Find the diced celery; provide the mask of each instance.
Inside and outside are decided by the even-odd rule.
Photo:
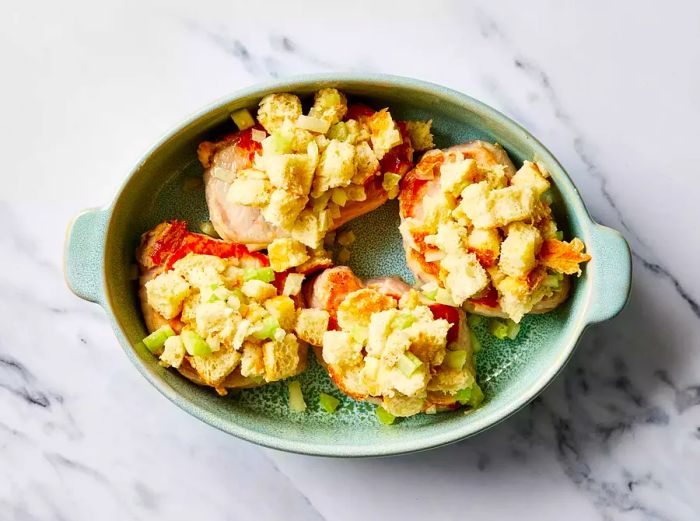
[[[234,122],[241,131],[253,127],[255,124],[255,120],[247,109],[240,109],[231,113],[231,117]]]
[[[368,328],[358,325],[353,325],[352,329],[350,334],[353,339],[359,343],[365,343],[368,338]]]
[[[211,221],[203,221],[199,223],[199,227],[202,233],[217,239],[221,239],[219,235],[215,229]]]
[[[168,337],[176,335],[170,325],[164,325],[144,338],[143,343],[151,353],[156,354],[160,353]]]
[[[273,132],[272,134],[264,139],[261,144],[263,149],[263,154],[269,154],[276,155],[290,153],[291,151],[291,141],[288,136],[286,136],[279,132]]]
[[[385,191],[390,192],[398,187],[398,185],[401,179],[401,175],[391,172],[386,172],[383,177],[382,187]]]
[[[415,371],[424,363],[411,352],[407,352],[399,357],[398,362],[398,368],[405,376],[409,377],[415,373]]]
[[[461,370],[465,364],[467,356],[467,352],[463,350],[458,350],[456,351],[447,351],[445,356],[444,363],[448,367],[452,369]]]
[[[508,325],[503,321],[495,318],[490,320],[489,326],[489,330],[492,335],[499,339],[505,339],[508,335],[509,330]]]
[[[345,206],[348,200],[347,194],[343,188],[333,188],[331,195],[331,200],[336,204],[341,207]]]
[[[473,352],[476,353],[480,351],[482,346],[480,341],[473,330],[470,330],[470,339],[472,347]]]
[[[474,328],[478,326],[482,321],[482,317],[479,315],[474,314],[470,314],[468,317],[468,324],[470,328]]]
[[[408,313],[404,313],[395,317],[392,322],[393,326],[398,329],[405,329],[411,326],[415,321],[416,317]]]
[[[427,298],[431,300],[435,300],[437,295],[438,289],[439,288],[435,288],[435,289],[428,291],[423,291],[422,294]]]
[[[274,339],[275,333],[279,328],[279,323],[277,319],[271,316],[269,316],[264,319],[257,330],[253,334],[254,337],[260,340],[270,339]]]
[[[510,320],[508,320],[507,325],[508,330],[507,333],[508,339],[509,337],[512,341],[513,340],[517,337],[521,327],[519,323],[515,323],[514,321]]]
[[[457,305],[454,301],[449,291],[443,288],[438,288],[435,296],[435,300],[439,303],[450,306],[455,306]]]
[[[346,123],[341,121],[331,126],[328,132],[327,137],[330,139],[334,139],[338,140],[343,141],[348,138],[348,131]]]
[[[543,202],[548,205],[551,205],[553,202],[553,195],[550,188],[540,195],[540,200]]]
[[[375,411],[378,419],[382,424],[386,425],[390,425],[394,423],[396,418],[395,416],[388,412],[382,407],[378,406]]]
[[[335,412],[340,403],[340,400],[328,394],[321,392],[319,398],[319,405],[327,412],[331,414]]]
[[[472,408],[476,408],[483,402],[484,396],[483,392],[479,386],[475,381],[470,387],[461,390],[454,396],[461,405],[468,405]]]
[[[348,248],[344,247],[342,247],[339,251],[337,257],[337,259],[338,263],[342,264],[346,264],[349,260],[351,256],[351,252]]]
[[[292,410],[296,412],[304,412],[306,409],[306,405],[301,388],[300,382],[296,381],[289,381],[288,384],[289,401],[289,405]]]
[[[564,237],[563,231],[557,231],[555,234],[556,239],[562,241]]]
[[[245,281],[252,280],[259,280],[268,283],[274,281],[275,277],[273,269],[270,267],[264,267],[260,268],[245,268],[244,271],[243,277]]]
[[[208,343],[199,335],[195,332],[190,330],[183,330],[180,336],[182,338],[185,348],[189,355],[194,356],[205,356],[212,353],[212,351]]]
[[[349,246],[355,242],[356,238],[355,234],[352,230],[348,230],[342,232],[337,235],[337,243],[343,246]]]

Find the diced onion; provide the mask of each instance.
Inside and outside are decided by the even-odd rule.
[[[257,129],[253,129],[251,132],[251,139],[256,142],[261,143],[267,136],[266,132],[262,130]]]
[[[286,296],[293,296],[298,295],[302,287],[302,283],[304,279],[304,275],[296,273],[291,273],[286,276],[282,294]]]
[[[310,116],[300,115],[297,119],[296,123],[296,127],[307,130],[321,134],[325,134],[330,129],[330,124],[328,121]]]

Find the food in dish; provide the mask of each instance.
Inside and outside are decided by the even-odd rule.
[[[306,285],[304,292],[311,308],[307,313],[314,314],[321,313],[330,330],[319,328],[302,337],[314,346],[319,360],[327,369],[331,378],[341,391],[352,398],[380,403],[386,416],[410,416],[418,413],[457,408],[461,405],[477,406],[483,397],[476,383],[471,339],[464,311],[429,300],[397,278],[385,278],[362,281],[347,267],[341,266],[325,270]]]
[[[144,341],[147,347],[158,356],[163,366],[176,368],[185,376],[196,383],[213,387],[220,394],[226,394],[226,389],[252,387],[294,376],[305,369],[307,361],[307,344],[294,333],[297,310],[304,304],[300,294],[303,275],[294,273],[276,273],[270,268],[267,256],[257,252],[251,252],[243,245],[230,243],[188,231],[185,221],[164,222],[143,235],[137,254],[139,269],[139,295],[146,324],[150,334]]]
[[[213,226],[222,238],[247,245],[252,249],[260,249],[281,238],[290,238],[313,250],[320,248],[325,234],[352,219],[375,209],[398,193],[398,181],[413,165],[413,151],[431,148],[430,122],[396,122],[387,108],[376,111],[364,105],[348,105],[345,95],[336,89],[326,88],[316,92],[312,107],[304,114],[300,98],[291,93],[276,93],[265,96],[260,102],[256,120],[245,108],[231,115],[241,130],[215,142],[202,142],[198,149],[198,157],[205,170],[204,176],[207,202]]]
[[[402,181],[400,195],[401,232],[408,265],[423,285],[425,292],[441,302],[465,308],[480,315],[506,317],[518,323],[526,313],[543,313],[553,309],[566,299],[570,286],[568,275],[581,274],[580,265],[590,259],[580,238],[565,242],[551,212],[549,175],[542,164],[526,161],[517,171],[504,150],[497,144],[474,141],[442,150],[432,150],[424,154],[416,166]]]

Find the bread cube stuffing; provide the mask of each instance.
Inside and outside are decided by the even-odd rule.
[[[300,273],[289,273],[285,279],[283,290],[283,295],[290,296],[295,296],[300,293],[305,276]]]
[[[170,271],[161,274],[154,279],[145,284],[148,303],[161,315],[167,319],[175,318],[181,312],[182,308],[183,302],[190,292],[190,284],[185,280],[174,272]]]
[[[427,236],[426,235],[425,242],[435,246],[446,253],[460,253],[465,252],[465,247],[467,239],[467,233],[466,229],[458,224],[453,220],[449,219],[438,226],[436,234]]]
[[[281,272],[301,264],[309,258],[304,244],[292,238],[279,238],[271,242],[268,246],[268,255],[272,269],[277,272]]]
[[[464,160],[448,161],[444,162],[440,167],[440,183],[442,191],[455,196],[459,195],[466,186],[476,180],[478,175],[478,171],[476,161],[472,159],[462,159]]]
[[[266,156],[264,161],[267,174],[272,185],[276,188],[285,190],[285,191],[306,196],[309,192],[314,174],[314,165],[308,155],[304,154],[283,154]]]
[[[322,345],[323,345],[322,354],[324,361],[328,364],[346,366],[359,364],[362,360],[362,344],[353,340],[349,332],[341,331],[327,331],[323,334]]]
[[[402,138],[398,128],[387,109],[382,109],[372,115],[369,119],[369,126],[371,134],[371,139],[372,147],[377,158],[380,159],[393,147],[402,143]]]
[[[264,179],[247,179],[237,178],[232,182],[227,194],[227,201],[233,204],[262,207],[268,204],[272,190],[270,182]]]
[[[469,234],[467,240],[468,249],[475,252],[480,260],[485,266],[493,264],[498,258],[500,253],[501,241],[499,233],[497,229],[484,229],[474,228]]]
[[[268,206],[263,209],[262,214],[265,220],[283,229],[288,230],[293,227],[295,221],[304,208],[309,198],[304,195],[294,194],[281,189],[276,189],[271,196]]]
[[[354,160],[355,156],[355,147],[351,144],[335,140],[331,140],[321,156],[313,183],[313,187],[312,196],[317,197],[330,188],[346,186],[350,183],[356,172]]]
[[[318,217],[309,210],[304,210],[298,217],[291,229],[291,233],[293,240],[302,245],[306,245],[310,248],[316,248],[322,243],[324,229]]]
[[[188,359],[192,366],[206,384],[211,386],[218,387],[223,381],[239,364],[241,357],[240,353],[230,348],[222,348],[217,351],[205,356],[190,356]]]
[[[277,381],[297,374],[301,368],[300,363],[299,344],[296,336],[291,333],[287,333],[281,341],[273,341],[267,342],[262,346],[265,371],[265,378],[268,382]]]
[[[267,311],[276,319],[281,327],[286,330],[289,331],[293,330],[296,322],[296,311],[294,302],[289,296],[276,296],[265,301],[264,306]]]
[[[276,295],[276,289],[274,285],[258,280],[249,280],[244,283],[241,288],[244,295],[252,299],[260,302],[273,297]]]
[[[358,143],[355,147],[355,154],[354,159],[356,172],[352,179],[352,182],[359,185],[363,185],[367,180],[378,172],[380,167],[379,162],[374,152],[366,141]]]
[[[314,103],[309,112],[309,116],[325,120],[330,124],[334,124],[340,122],[347,112],[347,100],[344,94],[333,88],[325,88],[315,92]]]
[[[330,316],[328,312],[324,310],[310,308],[308,309],[301,309],[298,313],[296,322],[295,331],[299,338],[314,346],[323,346],[323,337],[328,328]]]
[[[511,184],[515,186],[529,186],[534,190],[537,196],[541,195],[549,189],[550,183],[546,178],[544,173],[540,170],[538,164],[529,161],[525,161],[522,166],[511,179]]]
[[[262,347],[251,342],[247,342],[243,345],[240,366],[241,375],[245,377],[256,377],[263,376],[265,372],[265,367],[263,357],[263,351]]]
[[[542,238],[538,229],[531,225],[519,222],[516,222],[509,225],[507,230],[508,234],[501,246],[501,254],[499,264],[500,270],[509,276],[516,277],[524,276],[537,265],[536,255],[542,243]]]
[[[260,123],[269,134],[280,129],[286,121],[295,122],[297,118],[302,112],[302,107],[300,99],[295,95],[287,93],[277,93],[267,95],[261,100],[258,111],[257,118]]]
[[[171,336],[165,340],[163,352],[159,357],[163,366],[179,368],[184,358],[186,351],[182,339],[178,336]]]
[[[441,262],[441,266],[447,273],[445,280],[445,286],[448,290],[454,302],[460,305],[467,299],[471,297],[483,289],[488,285],[489,281],[488,275],[479,262],[475,254],[471,253],[461,254],[449,254],[444,257]]]
[[[411,144],[414,149],[419,152],[429,150],[435,147],[432,134],[431,132],[432,120],[426,121],[407,121],[407,129],[409,133]]]

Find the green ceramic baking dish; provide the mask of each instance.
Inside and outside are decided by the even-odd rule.
[[[65,272],[68,285],[77,296],[102,305],[110,319],[119,342],[138,370],[167,398],[192,415],[230,434],[264,446],[300,453],[343,457],[388,455],[418,451],[454,442],[483,431],[508,417],[536,397],[563,368],[587,326],[616,316],[628,299],[631,280],[630,247],[618,232],[593,222],[571,180],[552,154],[521,126],[481,102],[453,90],[412,79],[380,75],[356,74],[324,74],[273,81],[242,90],[192,116],[158,143],[137,163],[111,205],[104,209],[88,210],[78,215],[69,226],[65,248]],[[469,414],[462,411],[416,416],[386,427],[377,423],[372,406],[343,398],[340,408],[332,416],[318,407],[318,393],[327,392],[342,397],[315,362],[300,378],[309,407],[304,414],[289,411],[284,382],[219,397],[210,389],[196,386],[173,371],[160,367],[155,359],[139,342],[146,334],[131,273],[135,250],[141,234],[161,221],[176,218],[196,222],[207,219],[203,191],[190,189],[192,180],[203,173],[195,155],[198,142],[234,128],[228,114],[242,107],[253,108],[266,93],[286,91],[305,96],[330,85],[375,107],[389,106],[397,119],[433,119],[436,144],[443,147],[477,138],[502,144],[516,164],[534,157],[545,163],[555,183],[555,216],[566,237],[580,236],[592,257],[566,303],[549,314],[526,317],[516,341],[497,339],[480,329],[476,331],[484,346],[477,359],[479,380],[487,395],[484,406]],[[398,274],[411,283],[414,279],[406,267],[398,231],[398,206],[392,202],[350,224],[358,237],[350,264],[361,277]]]

